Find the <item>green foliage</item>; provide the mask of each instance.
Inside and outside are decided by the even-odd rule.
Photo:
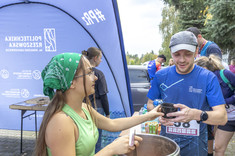
[[[162,11],[162,21],[159,26],[159,30],[163,37],[162,47],[159,51],[159,54],[164,54],[168,61],[171,57],[170,48],[169,49],[170,40],[172,35],[179,31],[179,26],[178,22],[179,18],[178,16],[178,12],[176,11],[174,6],[170,7],[169,6],[165,6]]]
[[[133,55],[132,55],[127,52],[126,56],[127,64],[130,65],[140,65],[144,63],[145,62],[150,61],[157,58],[157,54],[156,56],[153,51],[149,52],[148,54],[148,52],[144,55],[143,55],[139,58],[137,54]]]
[[[223,51],[224,53],[228,52],[230,53],[229,60],[235,57],[234,51],[235,51],[235,0],[163,0],[165,4],[169,4],[170,6],[174,6],[179,13],[179,30],[184,30],[192,26],[199,28],[202,34],[205,39],[213,41],[217,43]],[[211,19],[207,17],[213,17]]]
[[[209,11],[212,15],[212,19],[210,21],[209,19],[206,25],[205,24],[206,32],[207,32],[206,37],[211,40],[216,42],[220,47],[222,49],[226,49],[230,50],[235,49],[235,1],[230,1],[222,0],[218,1],[212,0],[210,4],[211,4]]]
[[[184,30],[188,28],[193,26],[198,28],[201,29],[204,27],[204,23],[206,18],[203,14],[203,10],[204,11],[206,7],[205,2],[204,0],[165,0],[163,1],[171,6],[174,6],[179,13],[178,14],[179,31]]]
[[[147,53],[140,58],[141,62],[142,63],[153,60],[157,58],[157,55],[154,54],[153,51],[149,53]]]
[[[199,1],[186,1],[182,2],[182,3],[179,7],[180,14],[179,15],[179,21],[181,30],[184,30],[192,26],[198,27],[199,29],[202,28],[205,20],[205,16],[203,16],[201,11],[205,9],[205,7],[203,1],[197,0]]]
[[[229,61],[231,58],[235,58],[235,0],[161,0],[166,4],[162,11],[162,21],[159,26],[159,30],[163,37],[162,46],[158,53],[166,55],[167,63],[171,56],[169,46],[171,36],[177,32],[181,31],[193,26],[199,28],[202,34],[205,39],[213,41],[218,44],[224,53],[230,52]],[[147,61],[154,60],[157,56],[152,52],[151,52],[141,56],[139,59],[137,55],[129,55],[127,52],[127,64],[141,64]]]
[[[140,60],[137,54],[131,55],[127,52],[126,56],[127,64],[129,65],[133,65],[140,64]]]
[[[186,4],[192,4],[197,7],[198,5],[198,7],[201,6],[202,3],[203,5],[205,0],[163,0],[164,3],[169,5],[172,6],[173,6],[177,9],[175,10],[180,10],[186,6],[188,6],[184,4],[188,3]]]

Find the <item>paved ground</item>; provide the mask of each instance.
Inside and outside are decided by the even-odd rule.
[[[34,147],[35,145],[35,132],[29,131],[24,131],[23,134],[23,152],[24,153],[20,154],[20,131],[10,130],[6,130],[0,129],[0,156],[32,156]],[[234,156],[235,154],[235,135],[234,135],[229,144],[227,150],[225,154],[227,156]]]
[[[33,151],[35,144],[35,132],[31,131],[24,131],[23,134],[23,152],[24,153],[20,154],[20,131],[12,130],[6,130],[0,129],[0,156],[32,156]]]

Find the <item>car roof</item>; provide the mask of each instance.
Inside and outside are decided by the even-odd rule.
[[[128,65],[128,67],[127,65],[128,69],[147,69],[147,66],[137,65]]]

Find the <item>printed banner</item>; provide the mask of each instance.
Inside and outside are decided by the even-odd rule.
[[[23,2],[20,0],[1,0],[0,3],[0,86],[0,129],[20,129],[21,111],[9,109],[9,105],[34,98],[43,96],[42,87],[41,71],[50,60],[54,56],[61,53],[72,52],[81,53],[82,50],[86,50],[91,46],[100,48],[103,53],[103,60],[98,68],[103,71],[106,78],[109,92],[108,97],[110,105],[110,111],[124,111],[126,116],[130,116],[132,108],[130,105],[129,96],[130,93],[129,88],[124,48],[122,37],[116,0],[88,0],[84,1],[80,0],[63,0],[57,1],[51,0],[27,1]],[[34,130],[34,115],[24,119],[24,130]],[[43,116],[43,112],[37,112],[38,126],[39,127]],[[25,112],[29,114],[33,112]]]

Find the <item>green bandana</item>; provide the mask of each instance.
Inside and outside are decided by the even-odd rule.
[[[50,99],[52,99],[55,93],[54,94],[54,89],[62,90],[62,92],[64,92],[68,89],[69,89],[72,83],[72,81],[76,72],[81,56],[81,54],[75,53],[63,53],[53,57],[52,59],[44,69],[41,74],[42,75],[43,83],[43,92],[45,95],[50,97]]]

